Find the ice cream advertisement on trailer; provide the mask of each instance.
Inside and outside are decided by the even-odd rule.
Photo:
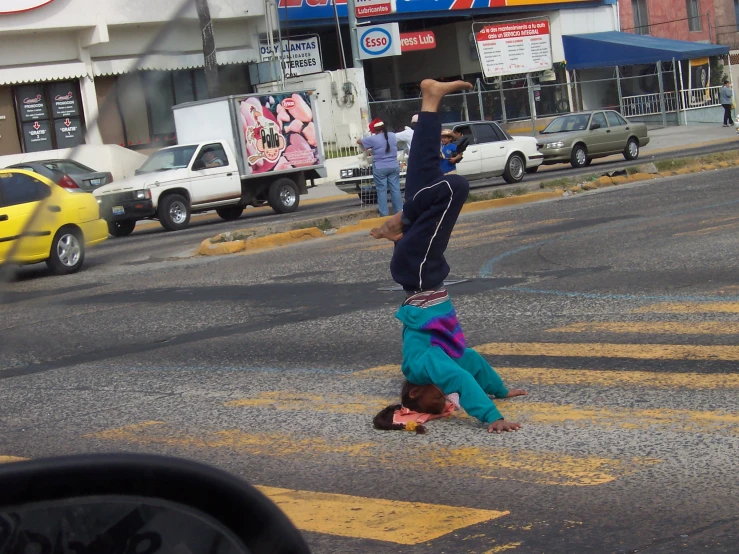
[[[240,116],[246,149],[245,157],[253,174],[309,167],[320,164],[314,119],[310,98],[307,92],[291,93],[249,97],[240,102]]]

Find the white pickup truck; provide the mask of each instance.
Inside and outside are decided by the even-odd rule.
[[[184,104],[173,107],[179,145],[162,149],[152,154],[133,177],[100,187],[93,192],[99,202],[101,217],[107,220],[110,234],[118,237],[132,234],[138,219],[158,219],[165,230],[179,230],[188,226],[191,214],[215,209],[223,220],[237,220],[247,205],[258,206],[268,203],[276,213],[292,212],[298,208],[300,195],[307,194],[307,181],[326,176],[323,148],[318,125],[315,98],[310,90],[266,95],[233,96]]]

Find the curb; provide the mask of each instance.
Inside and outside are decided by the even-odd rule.
[[[215,256],[231,254],[253,250],[273,248],[304,241],[324,237],[324,233],[316,227],[311,228],[289,231],[246,240],[237,240],[212,244],[211,239],[205,239],[201,244],[196,253],[197,255],[208,256]]]

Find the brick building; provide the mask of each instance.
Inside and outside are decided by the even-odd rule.
[[[622,31],[630,33],[649,35],[657,37],[698,42],[706,42],[722,44],[739,49],[739,0],[619,0],[619,11]]]

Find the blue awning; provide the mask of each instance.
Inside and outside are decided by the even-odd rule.
[[[675,40],[613,31],[597,33],[562,36],[567,69],[579,69],[647,64],[653,64],[659,61],[684,60],[727,54],[730,47],[719,45]]]

